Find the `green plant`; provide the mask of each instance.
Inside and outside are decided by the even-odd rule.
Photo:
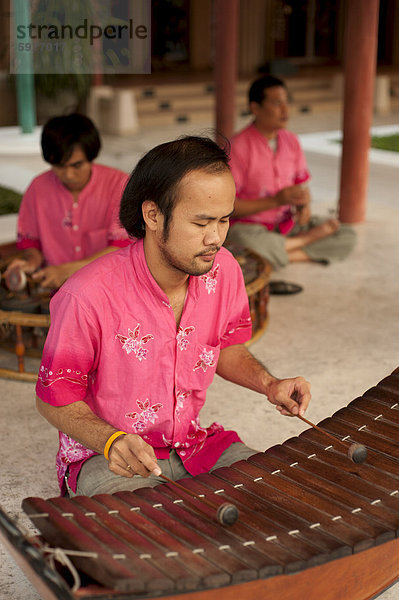
[[[371,139],[371,145],[373,148],[386,150],[390,151],[399,152],[399,134],[393,134],[388,136],[373,136]]]
[[[385,136],[371,136],[371,146],[372,148],[384,150],[394,152],[399,152],[399,133]],[[342,144],[342,139],[334,140],[334,143]]]
[[[91,3],[78,0],[38,0],[32,13],[32,22],[39,32],[41,26],[46,34],[40,34],[40,39],[34,47],[33,58],[36,90],[45,97],[55,99],[65,91],[74,94],[78,102],[86,97],[90,89],[93,55],[93,47],[88,44],[87,40],[78,38],[71,40],[69,31],[74,31],[85,22],[90,22],[94,19]],[[62,33],[65,26],[66,34]]]
[[[20,205],[22,199],[22,195],[15,191],[5,187],[0,186],[0,215],[12,214],[13,213],[18,213]]]
[[[37,91],[48,98],[55,99],[59,93],[67,90],[74,93],[78,101],[80,101],[86,97],[90,89],[91,75],[82,73],[58,74],[53,74],[39,73],[35,75],[35,87]]]

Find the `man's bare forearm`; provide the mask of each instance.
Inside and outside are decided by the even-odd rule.
[[[280,205],[279,204],[274,197],[267,197],[261,198],[248,200],[236,198],[234,208],[233,218],[243,217],[247,216],[275,208]]]
[[[84,266],[92,262],[96,259],[100,257],[120,249],[119,247],[110,245],[106,247],[100,251],[86,258],[74,261],[67,263],[63,263],[69,268],[69,276],[77,271]]]
[[[109,246],[87,258],[65,263],[58,265],[51,265],[37,271],[32,275],[33,279],[41,283],[42,287],[47,287],[58,288],[71,276],[80,269],[96,259],[104,255],[115,251],[119,249],[119,247],[113,246]]]
[[[279,190],[276,194],[254,199],[250,199],[236,198],[233,217],[243,217],[265,211],[285,205],[300,206],[306,205],[310,203],[310,193],[308,187],[302,184],[297,184],[295,185],[286,187]]]
[[[267,389],[271,383],[275,382],[276,378],[270,374],[267,370],[248,350],[244,345],[234,345],[221,350],[216,373],[222,377],[232,382],[252,390],[263,394],[267,394]]]
[[[295,377],[287,379],[279,379],[270,374],[264,366],[242,345],[234,345],[221,350],[217,368],[217,373],[222,377],[232,382],[265,395],[272,404],[284,415],[304,414],[311,398],[309,383],[302,377]]]
[[[102,419],[95,415],[86,403],[82,401],[75,402],[64,406],[53,406],[36,397],[36,405],[39,413],[52,425],[86,447],[101,454],[108,439],[117,429]]]

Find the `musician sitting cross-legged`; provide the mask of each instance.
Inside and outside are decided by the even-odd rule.
[[[304,153],[296,136],[286,129],[288,122],[288,94],[283,81],[271,75],[267,75],[254,80],[249,91],[249,106],[254,118],[252,123],[234,136],[231,141],[231,167],[236,186],[237,198],[235,205],[234,222],[229,232],[229,243],[240,245],[253,250],[265,258],[275,269],[286,266],[289,262],[306,262],[311,261],[326,264],[346,258],[355,246],[356,232],[348,225],[339,223],[337,219],[326,219],[312,214],[310,206],[311,197],[309,187],[310,177]]]
[[[303,378],[276,379],[252,355],[244,344],[251,336],[251,323],[246,292],[240,265],[223,245],[234,206],[235,188],[226,153],[208,138],[187,137],[155,147],[141,159],[133,172],[122,197],[120,212],[121,222],[136,243],[94,261],[71,276],[50,302],[51,325],[44,349],[36,390],[38,411],[61,432],[57,468],[62,493],[90,495],[154,486],[162,482],[161,472],[174,480],[210,471],[248,457],[256,452],[242,443],[237,432],[226,430],[217,422],[204,429],[198,417],[214,374],[263,394],[284,415],[305,412],[310,399],[309,383]]]
[[[83,115],[71,114],[50,119],[43,128],[41,142],[43,157],[53,168],[35,177],[23,197],[18,218],[18,231],[17,248],[23,252],[22,256],[13,260],[7,268],[18,267],[45,288],[58,288],[73,273],[99,256],[129,244],[126,232],[118,223],[120,197],[129,175],[119,170],[93,163],[100,150],[101,144],[99,133],[92,121]]]

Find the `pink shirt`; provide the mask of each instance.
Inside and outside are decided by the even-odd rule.
[[[18,249],[36,247],[43,253],[45,265],[55,265],[86,258],[102,250],[109,245],[122,246],[129,244],[127,232],[119,225],[118,218],[121,196],[128,179],[128,175],[118,170],[93,163],[91,178],[79,195],[78,202],[74,204],[73,195],[65,187],[51,170],[40,175],[33,180],[23,197],[18,218]]]
[[[174,314],[167,297],[154,280],[147,267],[142,240],[128,247],[96,260],[73,275],[56,294],[50,303],[51,323],[43,354],[36,390],[42,400],[54,406],[61,406],[77,401],[85,401],[96,414],[119,430],[138,434],[154,447],[158,459],[168,458],[172,447],[176,450],[190,473],[194,475],[208,471],[226,448],[240,439],[235,432],[225,430],[216,422],[206,429],[200,425],[199,413],[206,399],[206,391],[214,377],[220,350],[225,347],[247,341],[252,334],[247,296],[240,267],[232,255],[223,247],[218,253],[212,270],[205,275],[190,278],[180,325],[177,331]],[[63,491],[63,477],[69,465],[69,483],[74,490],[81,464],[95,453],[60,432],[60,445],[57,457],[57,467],[60,485]]]
[[[231,142],[230,165],[236,186],[237,197],[244,199],[256,199],[262,197],[273,196],[283,188],[308,181],[310,177],[305,157],[297,137],[293,133],[283,129],[279,130],[277,136],[277,148],[276,153],[271,149],[266,138],[258,130],[255,125],[251,124],[232,138]],[[237,221],[262,224],[271,230],[277,227],[281,233],[286,233],[293,227],[294,223],[291,214],[290,206],[286,205],[244,217],[236,220]]]

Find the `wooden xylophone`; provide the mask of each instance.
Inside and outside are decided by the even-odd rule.
[[[0,514],[0,532],[4,541],[45,598],[122,600],[159,597],[184,600],[256,600],[273,598],[319,600],[364,600],[373,598],[399,578],[399,374],[399,369],[318,426],[344,441],[364,443],[368,449],[368,463],[357,465],[349,460],[341,443],[334,445],[323,433],[311,428],[279,445],[226,468],[179,482],[187,489],[212,499],[212,503],[232,502],[240,510],[240,517],[232,527],[219,525],[211,506],[169,484],[128,492],[87,497],[41,499],[28,497],[21,505],[42,535],[30,542],[10,521],[5,524],[5,513]],[[48,567],[46,543],[51,549],[62,548],[77,569],[80,580],[79,589],[72,591],[72,583],[64,568],[57,571]]]

